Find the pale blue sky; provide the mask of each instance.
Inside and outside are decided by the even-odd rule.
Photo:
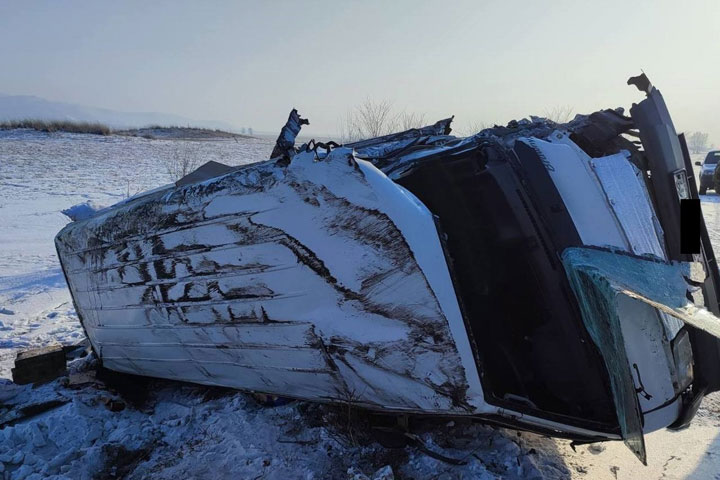
[[[367,97],[392,100],[397,108],[426,113],[428,121],[454,114],[459,127],[470,122],[502,123],[531,114],[542,114],[554,106],[568,105],[578,112],[629,105],[643,97],[624,82],[643,68],[665,96],[679,129],[710,131],[712,142],[720,143],[720,2],[716,0],[676,1],[476,1],[446,2],[430,1],[302,2],[298,1],[192,2],[18,1],[0,0],[0,93],[38,95],[48,99],[128,111],[155,111],[253,126],[257,130],[277,131],[293,106],[312,122],[309,132],[335,132],[338,119],[351,107]]]

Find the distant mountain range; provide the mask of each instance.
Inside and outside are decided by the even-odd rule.
[[[199,121],[177,115],[151,112],[124,112],[101,108],[51,101],[39,97],[24,95],[14,96],[0,93],[0,121],[32,119],[37,120],[63,120],[93,122],[98,122],[114,128],[138,128],[152,125],[171,126],[187,126],[218,129],[230,131],[238,131],[236,127],[225,122],[213,121]]]

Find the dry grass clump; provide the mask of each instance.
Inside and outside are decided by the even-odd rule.
[[[0,130],[19,129],[25,128],[32,129],[43,132],[57,132],[80,133],[103,135],[109,135],[113,132],[109,127],[103,124],[95,122],[79,122],[59,120],[52,121],[27,119],[25,120],[19,120],[0,122]]]

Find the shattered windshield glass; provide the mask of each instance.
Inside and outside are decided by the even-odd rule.
[[[618,312],[618,296],[623,295],[648,304],[660,311],[671,315],[694,327],[720,338],[720,320],[708,311],[689,302],[687,296],[689,285],[685,279],[690,277],[690,263],[667,263],[653,256],[637,256],[618,251],[596,248],[568,248],[563,253],[562,258],[567,275],[580,307],[583,321],[593,340],[601,352],[609,374],[618,419],[625,443],[644,463],[646,458],[642,430],[643,426],[641,413],[625,348],[621,326],[622,319]]]

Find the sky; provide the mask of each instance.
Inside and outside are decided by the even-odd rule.
[[[397,110],[424,114],[429,122],[455,114],[455,126],[461,130],[472,124],[503,124],[512,119],[544,114],[557,107],[570,107],[576,114],[619,105],[628,108],[644,96],[625,81],[643,70],[663,94],[679,131],[706,131],[717,146],[720,139],[720,0],[661,1],[456,1],[280,1],[107,1],[0,1],[0,92],[13,95],[36,95],[46,99],[125,111],[149,111],[177,114],[200,120],[217,120],[262,131],[278,131],[294,106],[312,122],[304,133],[337,133],[339,119],[366,99],[391,101]]]

